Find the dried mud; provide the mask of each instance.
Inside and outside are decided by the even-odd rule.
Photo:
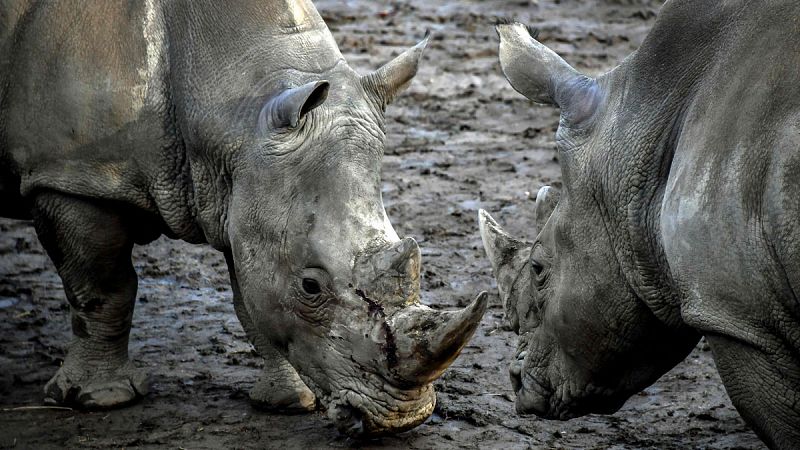
[[[464,304],[482,290],[493,291],[492,304],[472,342],[437,383],[438,404],[433,418],[412,431],[378,440],[358,442],[339,435],[322,413],[294,416],[273,415],[252,409],[246,396],[262,364],[249,345],[234,314],[226,269],[222,256],[209,248],[161,239],[148,246],[135,248],[135,266],[141,278],[130,348],[132,357],[151,374],[151,392],[142,402],[122,410],[87,413],[64,410],[30,410],[17,407],[41,404],[42,388],[62,360],[70,334],[67,303],[58,277],[29,223],[0,219],[0,447],[37,448],[378,448],[764,448],[730,404],[717,374],[708,347],[701,343],[687,359],[610,416],[589,416],[562,423],[515,415],[506,367],[516,345],[516,336],[500,328],[502,312],[477,229],[477,208],[486,208],[513,233],[526,236],[532,219],[532,195],[543,184],[558,184],[559,172],[553,139],[558,117],[556,110],[534,105],[513,91],[503,79],[496,59],[497,39],[491,25],[498,16],[514,18],[539,27],[541,39],[579,69],[595,75],[609,69],[637,47],[653,24],[659,0],[526,1],[490,0],[408,0],[402,1],[318,0],[317,4],[349,61],[363,73],[378,67],[431,30],[433,36],[420,73],[410,89],[387,112],[388,147],[383,169],[384,197],[389,215],[399,234],[416,237],[423,250],[423,302],[444,309]]]

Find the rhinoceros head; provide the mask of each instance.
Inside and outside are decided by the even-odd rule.
[[[618,409],[629,396],[646,386],[686,355],[685,345],[678,351],[670,350],[670,335],[632,288],[618,259],[631,256],[609,231],[612,221],[608,218],[618,212],[608,210],[605,160],[613,149],[606,134],[614,119],[605,79],[593,79],[579,73],[552,51],[535,40],[528,28],[519,24],[498,25],[501,67],[512,86],[531,100],[561,107],[561,119],[556,138],[563,180],[562,192],[544,186],[536,198],[536,239],[532,242],[516,239],[506,234],[484,210],[479,213],[480,228],[485,248],[492,264],[508,320],[520,336],[517,356],[510,366],[512,384],[517,395],[516,408],[519,413],[534,413],[548,418],[565,419],[589,413],[609,413]],[[617,198],[622,206],[625,199]]]
[[[236,158],[227,228],[234,276],[254,329],[280,351],[324,404],[341,430],[353,435],[401,431],[420,424],[433,412],[435,397],[431,382],[452,362],[476,328],[486,308],[485,294],[461,311],[439,312],[420,304],[420,249],[412,238],[399,239],[387,217],[381,198],[380,170],[384,147],[383,109],[413,77],[426,40],[370,75],[360,77],[344,63],[324,74],[325,79],[304,80],[269,97],[258,115],[257,138]]]

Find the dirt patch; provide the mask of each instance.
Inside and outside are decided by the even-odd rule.
[[[554,109],[536,106],[515,93],[501,76],[496,56],[497,40],[491,24],[498,15],[519,19],[540,29],[539,38],[581,70],[595,74],[609,69],[638,46],[652,25],[659,2],[646,0],[540,1],[479,0],[439,1],[320,0],[316,3],[350,62],[365,74],[417,42],[429,28],[434,34],[418,79],[388,112],[388,148],[383,171],[383,190],[388,213],[400,235],[414,236],[423,248],[423,302],[441,309],[464,305],[483,289],[496,292],[477,335],[449,371],[437,383],[438,407],[428,423],[401,435],[370,442],[356,442],[339,435],[322,413],[299,416],[272,415],[251,409],[246,395],[261,367],[234,314],[224,257],[208,248],[163,239],[134,251],[135,266],[141,278],[131,343],[131,356],[151,373],[152,390],[143,402],[123,410],[93,413],[46,410],[7,410],[14,407],[40,404],[43,386],[61,362],[70,336],[67,303],[58,277],[28,223],[0,219],[0,448],[110,448],[114,447],[255,448],[394,447],[427,448],[764,448],[732,407],[717,376],[709,350],[702,342],[689,357],[654,385],[632,398],[620,412],[610,416],[590,416],[564,423],[516,416],[506,369],[516,345],[516,336],[499,328],[502,314],[488,262],[484,256],[477,227],[477,208],[486,208],[513,233],[525,236],[532,221],[532,197],[540,185],[557,183],[560,177],[553,140],[558,117]]]

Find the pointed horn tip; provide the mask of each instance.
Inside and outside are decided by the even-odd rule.
[[[442,313],[444,317],[449,317],[462,325],[472,326],[476,330],[488,307],[488,292],[482,291],[477,295],[475,299],[461,309],[457,310],[447,311]]]
[[[488,301],[489,297],[487,291],[481,291],[473,301],[462,309],[445,313],[453,318],[457,317],[456,322],[460,323],[462,336],[468,339],[478,327],[488,308]]]
[[[528,25],[518,22],[504,19],[495,24],[495,30],[502,42],[503,38],[511,38],[513,35],[506,33],[516,33],[517,36],[526,39],[530,39],[537,40],[539,36],[539,30]]]
[[[426,29],[425,34],[422,40],[414,46],[414,50],[417,52],[424,52],[428,45],[432,34],[430,30],[431,29]]]
[[[485,243],[487,242],[486,239],[490,237],[490,233],[495,235],[499,234],[501,235],[505,235],[505,233],[501,228],[497,222],[489,213],[482,209],[479,212],[479,228],[480,234]]]
[[[494,24],[497,27],[504,25],[509,25],[518,24],[519,22],[507,17],[503,17],[497,16],[499,17],[495,17]]]
[[[457,314],[462,318],[462,324],[467,325],[462,331],[465,345],[466,343],[478,328],[488,308],[488,293],[483,291],[468,305]]]
[[[497,226],[497,223],[487,211],[483,209],[479,209],[478,215],[479,223],[482,227],[486,224]]]
[[[481,316],[483,316],[488,307],[488,302],[489,296],[487,291],[481,291],[476,298],[467,308],[471,309],[473,312],[477,312]]]
[[[519,22],[506,18],[499,18],[494,22],[495,29],[498,33],[502,30],[511,27],[515,27],[517,26],[525,28],[525,25]]]
[[[545,185],[540,187],[540,188],[537,192],[536,201],[540,201],[540,199],[543,200],[547,198],[547,196],[552,194],[552,186],[548,185]]]

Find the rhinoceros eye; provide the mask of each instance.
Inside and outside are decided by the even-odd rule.
[[[321,287],[318,281],[310,278],[304,278],[302,281],[302,288],[305,293],[312,296],[317,295],[321,293]]]
[[[536,276],[540,276],[544,270],[544,268],[542,264],[535,260],[531,259],[531,267]]]
[[[299,275],[297,282],[298,291],[305,300],[300,300],[311,306],[317,306],[326,300],[327,296],[323,294],[328,290],[330,277],[324,269],[315,267],[306,267]]]
[[[546,274],[546,270],[545,263],[548,261],[546,252],[542,245],[537,242],[534,246],[529,261],[534,277],[534,282],[538,285],[543,284]]]

